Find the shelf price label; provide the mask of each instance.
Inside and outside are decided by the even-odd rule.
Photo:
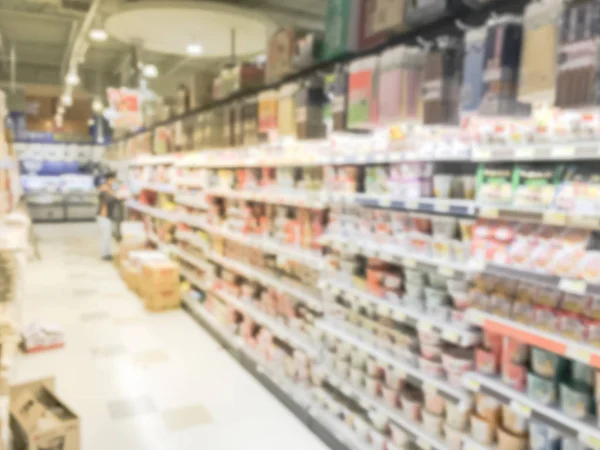
[[[566,356],[572,359],[578,360],[583,362],[589,365],[591,360],[592,355],[590,351],[584,348],[574,345],[569,345],[566,350]]]
[[[544,224],[564,226],[567,222],[567,217],[566,213],[558,211],[548,211],[543,214],[542,220]]]
[[[464,377],[463,379],[463,383],[466,388],[472,391],[477,392],[478,392],[480,388],[480,384],[479,381],[469,377]]]
[[[578,295],[582,295],[586,293],[587,286],[586,282],[582,280],[565,279],[561,279],[559,283],[559,289],[565,292],[574,294]]]
[[[516,160],[528,160],[533,159],[535,152],[534,148],[530,147],[523,147],[521,148],[517,148],[515,151],[515,156],[514,156]]]
[[[590,435],[584,432],[582,432],[579,436],[579,441],[585,445],[592,448],[596,450],[600,450],[600,437]]]
[[[573,157],[575,154],[575,148],[573,147],[557,146],[552,149],[552,157],[557,158],[566,158]]]
[[[490,218],[498,218],[499,214],[499,212],[497,208],[483,207],[480,210],[480,215],[481,217]]]
[[[521,403],[517,401],[513,400],[510,404],[510,408],[518,414],[525,418],[529,418],[531,415],[532,411],[531,407],[528,406]]]

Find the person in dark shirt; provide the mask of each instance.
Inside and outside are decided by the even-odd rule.
[[[112,258],[111,243],[112,237],[111,226],[112,204],[114,200],[114,185],[116,182],[116,174],[111,172],[112,173],[107,174],[106,179],[102,185],[98,188],[99,194],[97,222],[99,224],[101,245],[101,255],[103,260],[111,260]]]

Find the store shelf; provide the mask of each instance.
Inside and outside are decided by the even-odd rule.
[[[494,263],[485,263],[481,268],[485,274],[509,278],[525,282],[547,287],[569,293],[580,295],[600,295],[600,285],[589,283],[583,280],[576,279],[535,272],[516,266],[511,266]]]
[[[449,322],[442,322],[432,317],[425,312],[412,309],[379,298],[362,290],[342,282],[331,281],[337,279],[341,279],[341,275],[335,274],[330,274],[327,278],[322,280],[320,284],[322,288],[335,295],[341,295],[357,307],[364,306],[375,310],[380,316],[389,317],[393,319],[413,326],[417,328],[431,330],[437,332],[443,340],[464,347],[470,347],[476,345],[480,340],[480,333],[476,331],[469,329],[468,325],[461,327],[460,325],[456,326]]]
[[[206,291],[210,290],[211,286],[209,282],[203,281],[196,275],[191,271],[183,267],[180,267],[180,274],[188,281],[197,288],[202,290],[206,292]]]
[[[426,198],[413,200],[394,200],[391,196],[383,195],[355,194],[355,202],[363,206],[370,207],[377,207],[397,210],[416,211],[426,213],[440,213],[467,216],[472,216],[476,214],[476,209],[475,204],[472,200],[449,199]]]
[[[200,236],[193,232],[180,230],[177,230],[175,235],[177,240],[185,242],[201,250],[207,254],[210,250],[210,244]]]
[[[180,186],[192,188],[204,189],[206,182],[203,178],[200,178],[192,176],[177,176],[174,181],[175,185]]]
[[[321,243],[332,247],[339,250],[361,255],[370,258],[376,258],[390,263],[404,266],[410,268],[418,268],[424,270],[435,270],[442,275],[449,277],[468,275],[472,270],[468,265],[455,262],[418,254],[408,249],[393,245],[377,244],[372,237],[359,236],[345,237],[330,235],[324,235],[321,239]]]
[[[174,184],[166,183],[159,183],[147,182],[133,181],[132,186],[137,190],[148,190],[161,193],[171,194],[175,194],[176,190],[176,186]]]
[[[577,438],[580,442],[593,449],[600,449],[600,428],[591,420],[587,422],[573,419],[569,417],[556,408],[545,406],[530,397],[503,384],[500,380],[475,373],[467,373],[462,380],[466,388],[474,392],[481,392],[495,398],[504,404],[510,405],[514,410],[523,416],[541,422],[549,424],[560,432],[567,436]]]
[[[208,273],[212,273],[213,267],[209,262],[200,257],[191,254],[185,251],[178,247],[173,247],[173,254],[188,262],[190,264]]]
[[[238,310],[252,317],[258,323],[262,324],[274,333],[278,337],[293,347],[297,349],[301,350],[311,358],[316,358],[319,352],[315,346],[306,339],[298,335],[290,328],[282,324],[275,318],[261,311],[249,303],[239,300],[232,295],[221,290],[216,290],[212,289],[213,293]]]
[[[321,368],[325,371],[327,381],[344,395],[353,399],[367,411],[374,410],[381,414],[387,416],[388,420],[393,422],[405,431],[413,443],[423,450],[447,450],[446,444],[423,429],[421,425],[407,419],[399,409],[392,408],[379,399],[376,399],[362,389],[357,388],[347,381],[342,379],[330,369]]]
[[[531,144],[527,145],[479,146],[475,147],[472,152],[472,159],[475,161],[564,161],[596,159],[600,158],[600,145],[596,142],[591,141],[587,142],[579,142],[555,144],[549,143]]]
[[[328,207],[327,196],[321,192],[305,192],[299,191],[291,193],[279,192],[271,190],[265,192],[251,191],[237,191],[229,189],[205,189],[206,195],[228,198],[276,204],[314,209],[323,209]]]
[[[158,156],[149,156],[141,157],[132,160],[127,163],[131,166],[159,165],[163,165],[174,164],[178,160],[178,156],[174,155],[162,155]]]
[[[596,229],[600,228],[600,214],[586,214],[574,212],[551,209],[537,209],[533,207],[504,206],[492,205],[478,205],[479,217],[494,219],[502,219],[516,221],[532,222],[537,223],[556,226],[566,226],[579,228]]]
[[[239,233],[227,230],[225,228],[208,224],[200,219],[195,219],[188,216],[181,221],[191,226],[200,227],[211,234],[225,238],[263,251],[269,253],[275,254],[282,258],[287,258],[300,263],[305,264],[319,270],[324,267],[324,260],[322,256],[316,252],[280,243],[267,238]]]
[[[418,368],[400,360],[381,349],[377,348],[373,345],[363,341],[358,337],[358,333],[352,333],[325,321],[318,321],[317,325],[321,330],[330,335],[338,338],[365,352],[381,363],[388,366],[392,366],[403,372],[407,381],[412,385],[427,390],[436,391],[442,396],[455,403],[460,403],[466,406],[471,404],[471,397],[467,392],[460,388],[455,387],[444,380],[427,375]]]
[[[474,309],[468,309],[465,315],[467,321],[475,325],[496,333],[514,338],[520,342],[537,347],[568,358],[580,361],[596,368],[600,370],[600,348],[580,343],[564,337],[556,333],[550,333],[534,327],[525,325],[515,321]]]
[[[205,200],[197,195],[183,194],[178,194],[175,198],[175,203],[184,206],[199,209],[206,210],[210,207]]]
[[[129,208],[145,214],[149,215],[158,219],[165,220],[173,223],[177,223],[180,219],[178,214],[176,212],[168,211],[163,210],[159,208],[146,205],[134,200],[128,200],[125,205]]]
[[[319,312],[323,312],[323,304],[321,300],[302,289],[281,281],[274,277],[252,267],[229,258],[214,253],[210,253],[209,257],[212,261],[238,273],[252,280],[257,281],[266,286],[272,287],[278,291],[286,294],[300,301],[314,311]]]
[[[291,382],[277,375],[265,365],[263,361],[258,360],[254,354],[250,352],[240,339],[222,328],[213,317],[200,303],[189,297],[183,296],[183,305],[190,313],[238,362],[312,431],[332,450],[368,450],[356,446],[347,436],[344,429],[327,418],[325,413],[315,407],[308,397],[297,387]]]

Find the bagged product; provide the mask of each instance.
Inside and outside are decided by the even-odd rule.
[[[446,37],[439,40],[434,48],[427,53],[424,72],[424,124],[458,124],[458,109],[461,85],[463,53],[461,43],[453,38]]]
[[[361,10],[361,0],[328,0],[325,21],[325,38],[323,54],[323,59],[327,60],[356,50],[358,46],[358,39],[359,21]]]
[[[484,50],[487,28],[481,27],[476,29],[470,30],[465,33],[464,44],[465,50],[463,62],[462,76],[463,76],[460,111],[462,116],[477,112],[481,103],[483,95],[484,85],[483,75],[484,71]]]
[[[378,95],[379,113],[379,120],[382,124],[399,122],[421,121],[422,107],[422,99],[420,94],[422,82],[425,53],[421,48],[417,47],[398,46],[384,52],[380,59],[380,75]]]
[[[550,164],[524,164],[515,167],[514,178],[515,188],[513,201],[514,205],[538,208],[549,207],[554,203],[555,195],[558,183],[561,178],[564,167],[562,165]]]
[[[523,23],[524,29],[519,79],[518,99],[523,102],[549,105],[553,105],[555,100],[556,78],[556,55],[558,44],[558,20],[562,12],[562,0],[545,0],[543,1],[530,3],[526,9]]]
[[[377,98],[374,94],[377,90],[377,80],[378,56],[371,56],[354,61],[350,64],[349,73],[347,128],[368,128],[369,125],[377,122],[378,112]]]
[[[600,100],[597,90],[598,64],[598,45],[597,38],[600,34],[600,4],[597,0],[574,1],[567,5],[562,15],[559,44],[556,105],[562,107],[577,107],[597,104]]]
[[[278,105],[278,113],[277,120],[279,136],[287,136],[296,137],[296,122],[295,99],[295,95],[299,85],[292,83],[283,85],[279,90]]]
[[[266,79],[267,83],[276,81],[288,74],[293,70],[293,66],[292,62],[296,47],[295,48],[296,41],[298,37],[295,30],[291,28],[279,29],[269,40],[266,68]]]
[[[477,194],[476,195],[478,202],[490,204],[511,204],[513,196],[513,166],[509,164],[492,164],[486,165],[482,164],[478,167],[476,185]]]
[[[520,17],[509,15],[504,15],[490,19],[487,25],[484,59],[484,91],[482,103],[480,107],[480,113],[487,115],[509,115],[522,114],[528,111],[523,105],[518,104],[516,97],[518,86],[519,65],[520,61],[522,38],[522,21]]]
[[[389,34],[401,31],[405,25],[405,18],[406,0],[362,0],[362,11],[360,27],[360,41],[359,45],[360,49],[366,49],[377,45],[385,41]]]
[[[412,27],[435,21],[447,15],[451,14],[460,3],[459,1],[455,0],[412,0],[408,2],[406,14],[406,22]]]

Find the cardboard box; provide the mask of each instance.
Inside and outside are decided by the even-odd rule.
[[[142,275],[140,270],[139,270],[132,264],[126,260],[122,261],[121,268],[121,275],[124,281],[129,288],[134,292],[140,295],[141,289],[141,281]]]
[[[142,264],[142,276],[144,280],[143,284],[145,288],[170,288],[179,284],[179,267],[172,261],[169,260],[165,261],[147,261]]]
[[[119,246],[119,258],[121,262],[128,260],[131,252],[143,250],[145,249],[145,242],[141,242],[136,240],[122,240]]]
[[[144,297],[144,303],[147,310],[154,311],[161,311],[171,309],[179,308],[181,303],[181,295],[179,285],[174,288],[168,289],[162,289],[158,288],[151,291],[148,291]]]
[[[10,392],[10,404],[11,426],[13,437],[14,450],[52,450],[56,449],[67,450],[80,450],[80,429],[78,416],[59,399],[54,393],[54,380],[50,378],[11,387]]]

